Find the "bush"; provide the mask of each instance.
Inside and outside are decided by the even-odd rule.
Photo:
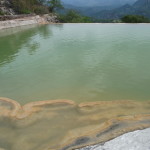
[[[4,14],[0,9],[0,15],[4,15]]]
[[[19,13],[22,14],[30,14],[32,12],[30,10],[24,9],[25,10],[20,10]]]
[[[129,23],[149,23],[150,21],[149,19],[143,16],[137,15],[129,15],[125,16],[121,18],[122,22]]]

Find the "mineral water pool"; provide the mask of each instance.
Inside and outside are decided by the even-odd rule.
[[[0,97],[7,97],[15,100],[22,104],[24,104],[33,101],[56,99],[67,99],[72,100],[78,103],[82,102],[120,100],[136,100],[141,101],[150,100],[150,24],[58,24],[56,25],[45,25],[30,27],[14,28],[0,31]]]
[[[150,24],[58,24],[56,25],[47,25],[20,27],[0,31],[0,150],[70,150],[107,141],[124,133],[131,131],[150,127]]]

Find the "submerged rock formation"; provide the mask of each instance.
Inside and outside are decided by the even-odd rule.
[[[23,146],[23,150],[34,150],[32,149],[41,150],[70,150],[107,141],[124,133],[135,130],[150,127],[150,102],[122,101],[111,101],[93,102],[77,104],[75,102],[68,100],[55,100],[34,102],[21,106],[20,104],[13,100],[5,98],[0,98],[0,148],[6,150],[20,150]]]

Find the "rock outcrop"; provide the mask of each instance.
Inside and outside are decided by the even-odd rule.
[[[0,15],[15,15],[16,14],[12,8],[11,5],[11,1],[9,0],[0,0]]]
[[[51,16],[47,14],[48,15],[38,16],[40,15],[26,16],[21,15],[17,16],[3,16],[3,20],[6,20],[4,21],[0,21],[0,29],[2,29],[14,27],[22,26],[26,25],[39,24],[57,23],[58,22],[57,17],[58,16],[52,15]],[[0,19],[2,19],[1,17]]]

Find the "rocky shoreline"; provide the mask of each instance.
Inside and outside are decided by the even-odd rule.
[[[58,23],[57,16],[55,15],[51,15],[47,14],[42,16],[36,15],[32,15],[28,16],[24,15],[10,16],[3,16],[3,19],[2,18],[1,16],[0,18],[1,18],[0,20],[3,20],[4,20],[5,21],[0,21],[0,30],[3,29],[9,28],[22,26],[26,25],[41,24],[57,23]]]
[[[52,13],[40,15],[37,15],[33,13],[27,14],[17,14],[19,13],[15,11],[12,5],[12,1],[10,0],[0,0],[0,30],[3,29],[15,27],[18,27],[27,25],[40,24],[57,23],[59,22],[56,15]]]

